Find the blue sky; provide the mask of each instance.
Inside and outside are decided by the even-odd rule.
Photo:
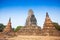
[[[11,17],[12,23],[12,27],[17,28],[15,27],[20,25],[24,26],[25,25],[26,19],[28,15],[28,10],[31,9],[34,11],[34,14],[37,20],[37,24],[42,27],[44,23],[46,14],[46,12],[48,12],[50,17],[53,22],[56,22],[60,24],[60,0],[0,0],[0,23],[2,23],[6,25],[9,19],[9,17]]]

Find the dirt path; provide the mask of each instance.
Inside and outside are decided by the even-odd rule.
[[[23,36],[19,35],[21,36],[17,36],[13,38],[9,38],[9,40],[60,40],[60,37],[48,36]]]

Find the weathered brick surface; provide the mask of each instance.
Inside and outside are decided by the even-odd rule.
[[[36,26],[28,26],[21,28],[18,32],[17,30],[17,34],[24,35],[40,35],[41,33],[41,28]]]
[[[49,13],[46,13],[46,17],[45,20],[42,31],[42,35],[54,36],[60,36],[59,32],[55,27],[48,14]]]
[[[13,31],[11,25],[11,18],[10,18],[7,25],[6,26],[3,31],[4,32],[12,32]]]

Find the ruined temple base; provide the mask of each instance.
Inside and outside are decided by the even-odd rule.
[[[24,36],[20,35],[12,38],[7,39],[10,40],[60,40],[60,37],[59,36],[55,37],[57,36]]]

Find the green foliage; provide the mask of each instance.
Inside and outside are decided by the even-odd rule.
[[[56,29],[60,31],[60,25],[59,24],[54,22],[53,24],[54,24]]]
[[[16,30],[15,28],[14,31],[16,32],[24,26],[17,26]]]
[[[0,25],[0,32],[2,32],[5,27],[5,24],[4,26],[1,22]]]
[[[13,32],[15,29],[16,28],[12,28]]]

